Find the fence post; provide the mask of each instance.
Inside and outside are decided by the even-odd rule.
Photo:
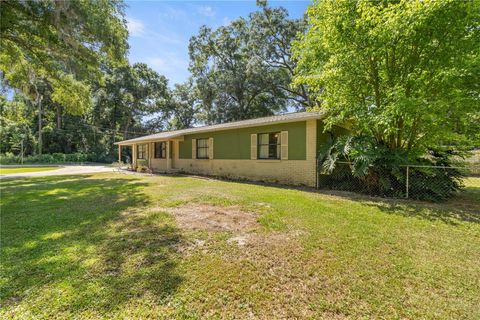
[[[409,167],[407,164],[406,169],[406,198],[409,198]]]

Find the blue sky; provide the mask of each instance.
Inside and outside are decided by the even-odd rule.
[[[205,25],[215,28],[228,23],[241,16],[246,18],[250,12],[257,10],[255,1],[195,1],[127,1],[126,13],[130,35],[129,40],[130,47],[129,54],[130,63],[141,62],[147,63],[153,69],[167,77],[170,85],[184,81],[189,77],[188,66],[189,61],[188,52],[188,42],[191,36],[196,35],[201,25]],[[289,11],[290,17],[297,18],[302,16],[311,1],[297,0],[299,1],[269,1],[270,6],[283,6]]]

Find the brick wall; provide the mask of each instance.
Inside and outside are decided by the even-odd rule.
[[[316,120],[308,120],[306,127],[306,160],[236,160],[214,159],[178,159],[178,152],[173,160],[173,168],[183,172],[225,177],[235,179],[246,179],[256,181],[264,181],[284,184],[314,186],[315,185],[316,159],[316,128],[317,124]],[[293,140],[288,143],[294,143]]]

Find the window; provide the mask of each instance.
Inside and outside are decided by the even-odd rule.
[[[258,159],[280,159],[280,152],[281,148],[280,146],[281,142],[280,136],[280,132],[276,132],[274,133],[270,133],[258,134]]]
[[[144,144],[140,145],[138,145],[137,148],[137,159],[145,159],[146,157],[146,145]]]
[[[208,139],[198,139],[196,140],[197,144],[197,156],[196,154],[197,159],[208,159],[209,152],[209,143]]]
[[[155,158],[165,159],[166,157],[166,142],[156,142],[155,145]]]

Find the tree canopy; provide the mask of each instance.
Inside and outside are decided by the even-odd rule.
[[[199,93],[192,79],[190,77],[185,83],[179,84],[175,84],[173,91],[171,92],[166,114],[170,121],[169,120],[168,129],[184,129],[193,127],[197,121],[197,117],[200,113],[199,98],[198,99]]]
[[[479,132],[480,108],[480,18],[478,1],[404,1],[322,1],[318,0],[307,10],[308,30],[294,44],[294,53],[298,61],[295,85],[305,84],[328,113],[327,121],[329,125],[349,122],[356,134],[370,137],[374,143],[392,150],[401,149],[422,154],[428,147],[464,142]]]
[[[240,18],[227,25],[213,30],[207,27],[202,27],[197,35],[191,38],[189,46],[190,58],[190,70],[198,88],[199,99],[203,110],[204,122],[209,123],[215,123],[264,116],[287,110],[287,107],[305,108],[311,104],[307,90],[303,84],[292,87],[291,82],[295,69],[295,64],[291,57],[291,43],[298,32],[302,32],[305,27],[304,20],[289,19],[287,11],[282,8],[271,8],[261,1],[259,10],[249,15],[248,19]]]
[[[125,54],[128,48],[127,39],[128,34],[124,17],[124,7],[122,2],[109,0],[88,1],[38,1],[28,0],[26,1],[2,1],[0,13],[0,46],[3,50],[0,54],[0,70],[10,86],[23,91],[27,95],[31,94],[31,88],[39,79],[50,84],[52,91],[52,98],[54,102],[62,104],[68,112],[81,115],[91,104],[91,92],[88,86],[93,79],[100,77],[101,73],[99,68],[101,61],[125,63]]]

